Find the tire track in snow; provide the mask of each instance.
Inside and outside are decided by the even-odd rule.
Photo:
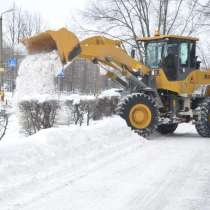
[[[206,151],[205,145],[209,147],[210,142],[200,139],[197,143],[202,145],[198,146],[192,149],[192,151],[177,151],[177,155],[183,156],[183,162],[181,166],[179,162],[172,165],[166,173],[164,173],[159,177],[154,176],[152,181],[151,188],[146,191],[142,192],[141,190],[135,192],[134,195],[126,205],[128,210],[139,210],[139,208],[146,210],[154,210],[158,209],[165,210],[184,210],[200,209],[201,205],[203,209],[209,208],[210,200],[210,190],[209,186],[210,180],[210,167],[207,167],[207,162],[210,162],[210,154],[206,154],[207,150]],[[185,154],[190,155],[187,158]]]
[[[139,150],[143,145],[140,143],[136,143],[136,142],[132,144],[130,140],[127,142],[115,145],[111,149],[108,154],[101,158],[93,164],[88,166],[81,167],[78,171],[72,173],[72,167],[62,169],[57,172],[50,175],[46,177],[39,178],[35,180],[28,181],[27,183],[23,183],[19,185],[12,189],[8,189],[8,193],[10,192],[14,195],[18,195],[24,191],[25,196],[30,198],[26,198],[25,201],[22,201],[24,196],[23,194],[20,201],[19,199],[12,201],[10,197],[10,206],[12,207],[7,208],[7,202],[5,202],[5,206],[8,210],[17,210],[27,206],[33,203],[42,198],[46,197],[50,194],[54,192],[69,186],[74,182],[98,170],[108,164],[129,154],[135,152],[135,150]],[[27,189],[33,190],[32,196],[26,196],[30,194]],[[35,189],[31,188],[32,184],[36,184]],[[1,204],[2,207],[4,204]]]

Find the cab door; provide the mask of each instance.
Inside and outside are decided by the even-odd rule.
[[[191,71],[190,64],[190,55],[189,51],[190,43],[187,41],[181,41],[179,44],[179,54],[178,65],[177,80],[184,80],[190,72]]]
[[[167,42],[166,49],[164,56],[162,58],[162,67],[165,73],[168,80],[171,81],[176,81],[178,77],[178,67],[179,61],[178,63],[179,55],[179,46],[177,42],[172,40],[171,40]]]

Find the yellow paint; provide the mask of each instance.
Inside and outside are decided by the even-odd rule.
[[[210,96],[210,87],[207,88],[206,96]]]
[[[175,92],[179,94],[192,94],[199,86],[204,85],[210,84],[210,70],[195,70],[190,73],[185,80],[179,81],[169,81],[166,76],[163,70],[161,68],[159,74],[156,78],[156,81],[157,89],[162,89],[169,90]]]
[[[57,49],[61,59],[64,63],[68,61],[68,55],[71,50],[73,50],[73,48],[79,44],[79,40],[74,33],[71,32],[64,28],[59,29],[61,30],[55,31],[49,30],[45,32],[39,34],[30,38],[25,39],[22,41],[25,46],[30,54],[38,53],[43,52],[49,52],[54,50]]]
[[[177,100],[173,99],[173,106],[175,109],[176,105],[176,101]]]
[[[0,68],[0,72],[4,72],[5,69],[1,67]]]
[[[81,51],[81,55],[80,53],[79,58],[87,59],[92,60],[96,59],[101,62],[112,67],[114,63],[115,64],[120,68],[126,67],[132,71],[132,69],[135,69],[140,71],[145,74],[149,72],[149,68],[144,65],[136,60],[129,56],[125,50],[121,48],[121,42],[117,40],[112,40],[104,37],[96,36],[97,37],[92,37],[84,40],[80,43]]]
[[[142,42],[151,41],[165,39],[170,38],[168,39],[186,40],[197,41],[200,39],[188,36],[184,36],[172,35],[155,35],[157,36],[150,37],[146,37],[138,38],[137,41],[144,41]]]
[[[129,113],[129,120],[131,124],[134,128],[141,129],[147,128],[151,122],[152,118],[152,114],[151,111],[147,105],[143,104],[136,104],[136,105],[132,107]]]
[[[114,80],[117,78],[117,75],[112,72],[108,71],[105,73],[105,76]]]

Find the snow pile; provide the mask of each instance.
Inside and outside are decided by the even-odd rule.
[[[87,173],[91,168],[98,167],[111,158],[114,159],[128,151],[138,148],[145,140],[136,134],[129,129],[124,121],[119,117],[115,117],[113,118],[108,118],[89,126],[80,127],[75,125],[68,127],[54,128],[43,130],[30,137],[26,138],[14,145],[3,144],[0,148],[0,199],[0,205],[2,209],[7,209],[10,205],[12,206],[19,201],[24,202],[23,198],[19,198],[19,190],[27,193],[27,186],[35,181],[36,181],[36,187],[38,183],[49,180],[51,181],[58,176],[63,180],[63,170],[69,169],[70,174],[66,177],[68,178],[81,176],[81,173]],[[40,194],[42,187],[41,185],[37,192]],[[26,197],[30,200],[30,193],[29,191]],[[32,190],[34,194],[36,192]]]
[[[85,95],[75,94],[72,94],[68,95],[61,95],[60,97],[60,101],[65,101],[70,100],[68,101],[73,101],[73,104],[79,104],[81,100],[84,101],[91,101],[96,99],[97,98],[93,95]]]
[[[54,81],[55,76],[57,73],[62,67],[62,65],[58,54],[54,51],[50,53],[37,54],[35,55],[30,55],[25,58],[20,65],[17,79],[16,90],[16,101],[17,101],[34,98],[41,95],[45,95],[44,98],[49,97],[49,93],[50,94],[54,93],[55,90]]]
[[[120,93],[120,89],[115,88],[111,88],[111,89],[106,90],[102,92],[99,96],[99,98],[103,98],[108,97],[106,98],[115,97],[120,97],[121,96]]]

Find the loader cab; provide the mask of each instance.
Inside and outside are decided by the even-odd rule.
[[[145,64],[152,69],[156,69],[161,68],[163,69],[166,75],[167,79],[171,81],[184,80],[191,71],[199,67],[199,63],[197,62],[196,49],[196,42],[198,39],[190,37],[177,36],[173,35],[161,35],[153,37],[147,37],[140,40],[144,42],[145,50]]]

